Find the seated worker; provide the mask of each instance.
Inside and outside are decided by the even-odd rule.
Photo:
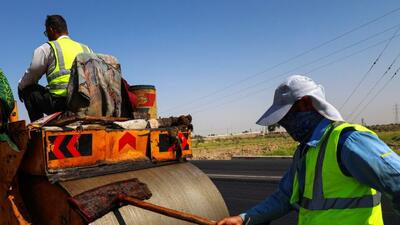
[[[31,122],[43,117],[43,114],[51,114],[60,111],[66,111],[66,106],[67,86],[70,79],[70,70],[75,58],[79,53],[86,52],[92,52],[90,48],[69,38],[68,28],[66,22],[62,16],[58,15],[51,15],[46,17],[44,35],[48,38],[49,42],[47,42],[35,49],[30,67],[27,70],[20,81],[18,87],[18,93],[20,100],[24,102]],[[46,74],[48,84],[45,88],[38,83],[43,74]]]

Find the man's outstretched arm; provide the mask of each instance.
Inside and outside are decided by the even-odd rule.
[[[293,165],[286,173],[281,180],[279,184],[278,190],[268,197],[262,202],[252,208],[241,214],[237,216],[229,217],[223,219],[218,222],[218,225],[239,225],[246,224],[244,225],[257,224],[266,224],[273,220],[281,217],[289,212],[292,208],[290,204],[290,198],[292,190],[292,186],[294,174]]]
[[[383,142],[377,137],[366,132],[353,131],[344,135],[343,146],[341,152],[341,160],[345,168],[346,172],[360,182],[372,187],[387,195],[392,201],[394,210],[400,215],[400,157]]]

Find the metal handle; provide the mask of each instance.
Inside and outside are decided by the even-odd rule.
[[[216,225],[217,223],[216,221],[210,220],[206,218],[179,211],[167,208],[150,203],[123,195],[119,195],[118,198],[123,201],[132,205],[145,209],[162,214],[166,216],[172,217],[175,218],[194,223],[202,225]]]

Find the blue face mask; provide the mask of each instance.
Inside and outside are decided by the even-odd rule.
[[[303,143],[307,142],[311,136],[313,131],[318,124],[324,117],[315,111],[311,111],[307,112],[288,112],[282,120],[277,123],[286,129],[286,130],[294,140]]]

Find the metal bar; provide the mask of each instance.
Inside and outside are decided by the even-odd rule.
[[[119,195],[118,198],[123,201],[132,205],[145,209],[162,214],[163,215],[190,222],[191,222],[202,225],[216,225],[216,221],[209,220],[209,219],[187,213],[167,208],[160,206],[147,202],[126,196],[122,195]]]

